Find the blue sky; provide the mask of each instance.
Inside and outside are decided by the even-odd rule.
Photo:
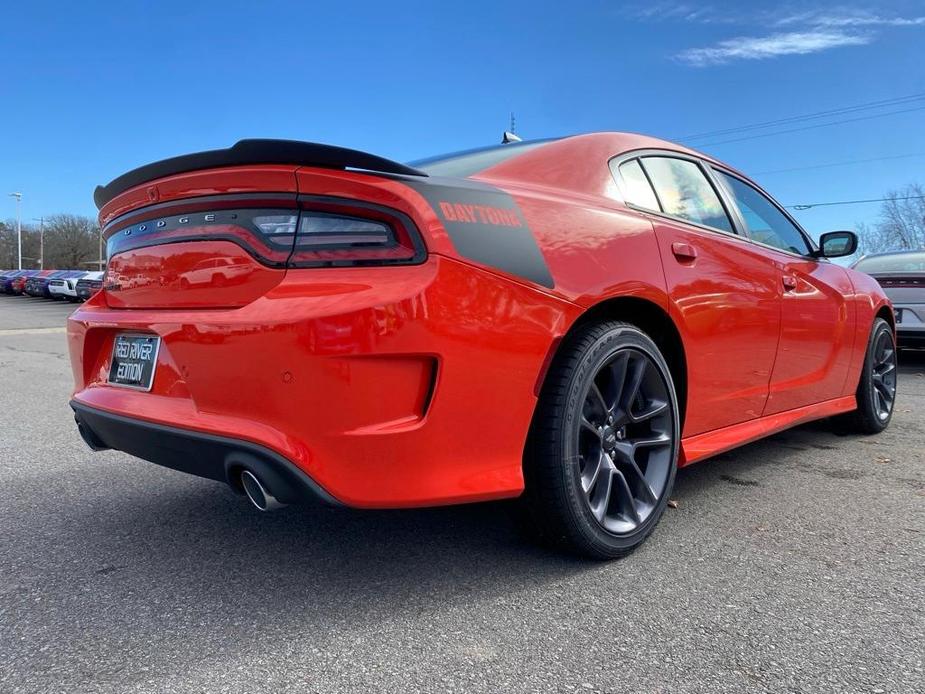
[[[340,2],[125,2],[19,3],[5,8],[0,26],[0,220],[14,216],[14,204],[7,191],[22,190],[24,220],[63,211],[93,215],[92,187],[140,164],[181,153],[226,146],[243,137],[281,137],[341,144],[401,160],[497,142],[514,110],[519,134],[527,139],[598,130],[629,130],[673,138],[925,93],[925,3],[918,1],[765,3],[587,2]],[[873,198],[912,182],[925,182],[925,109],[925,99],[790,124],[792,128],[863,116],[864,120],[735,142],[715,143],[774,131],[758,129],[689,142],[752,175],[785,204]],[[878,204],[798,211],[798,218],[814,233],[876,219]],[[804,168],[881,157],[895,158],[858,164]]]

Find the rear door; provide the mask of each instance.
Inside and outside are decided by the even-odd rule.
[[[852,354],[855,319],[853,306],[848,299],[854,292],[846,270],[826,260],[813,257],[811,244],[796,223],[771,199],[749,183],[729,173],[716,171],[717,179],[730,196],[750,237],[770,261],[780,266],[782,293],[781,336],[771,380],[769,399],[764,414],[773,414],[842,396]]]
[[[758,418],[764,409],[779,336],[781,304],[780,270],[762,250],[738,234],[714,186],[697,160],[679,155],[643,155],[638,158],[613,162],[612,167],[628,205],[648,212],[656,233],[671,303],[669,309],[686,345],[688,384],[684,437]]]

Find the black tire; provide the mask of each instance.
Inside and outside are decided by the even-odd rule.
[[[677,398],[668,366],[655,343],[636,326],[615,321],[585,325],[571,335],[555,357],[542,389],[525,454],[526,501],[531,519],[542,537],[579,554],[598,559],[613,559],[630,553],[650,535],[664,511],[674,483],[680,436]]]
[[[842,421],[846,428],[855,433],[876,434],[886,429],[890,422],[895,403],[897,376],[897,352],[894,333],[890,325],[883,318],[875,318],[869,338],[858,386],[856,391],[857,409],[845,416]]]

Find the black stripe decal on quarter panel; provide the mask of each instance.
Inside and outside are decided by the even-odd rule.
[[[512,196],[497,188],[472,181],[440,183],[440,179],[431,178],[418,181],[406,180],[402,181],[413,188],[428,201],[443,224],[454,246],[461,256],[550,288],[555,284],[542,253],[523,215]]]

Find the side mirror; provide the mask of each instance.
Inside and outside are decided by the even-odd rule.
[[[834,258],[848,256],[852,255],[857,250],[858,244],[858,239],[856,233],[849,231],[834,231],[822,234],[820,238],[819,249],[815,254],[817,257]]]

